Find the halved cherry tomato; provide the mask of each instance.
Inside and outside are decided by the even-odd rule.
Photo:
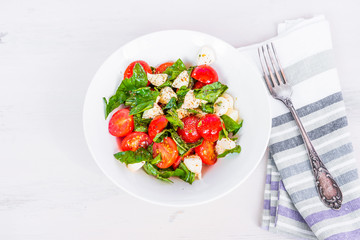
[[[181,161],[183,161],[185,157],[189,156],[193,154],[195,150],[194,148],[191,148],[189,151],[182,156],[178,156],[178,158],[176,160],[172,165],[172,167],[174,170],[180,165]]]
[[[215,150],[215,142],[211,142],[206,140],[203,140],[202,144],[195,148],[195,151],[197,155],[201,158],[202,162],[206,164],[211,165],[215,164],[217,160],[217,156]]]
[[[121,145],[123,138],[121,137],[116,137],[116,139],[119,151],[123,151]]]
[[[166,126],[168,122],[168,121],[165,116],[166,115],[161,115],[156,117],[150,122],[148,130],[149,137],[152,139],[154,139],[156,135],[162,131]]]
[[[162,160],[156,165],[160,168],[167,168],[171,166],[177,159],[179,155],[178,152],[176,143],[173,141],[171,137],[165,137],[162,143],[154,143],[153,146],[153,155],[154,159],[158,154],[162,154],[161,155]]]
[[[214,142],[219,139],[219,134],[223,127],[220,119],[221,118],[214,114],[208,114],[201,118],[197,126],[197,130],[200,135],[206,140],[211,141],[209,142]]]
[[[128,78],[132,77],[133,73],[133,69],[136,63],[139,63],[147,73],[152,73],[151,67],[144,61],[140,60],[136,60],[138,61],[135,61],[129,64],[124,73],[124,79],[127,78]],[[147,86],[151,84],[150,83],[148,80]]]
[[[182,120],[184,124],[184,129],[178,128],[177,132],[185,142],[189,143],[193,143],[199,140],[201,137],[197,130],[197,126],[200,120],[200,119],[194,116],[189,116],[182,119]]]
[[[194,85],[193,89],[194,88],[195,89],[199,89],[206,85],[208,85],[199,81],[197,81]]]
[[[157,74],[164,72],[166,69],[174,64],[174,62],[167,62],[165,63],[164,63],[160,65],[156,68],[156,73],[159,73]]]
[[[197,66],[192,72],[191,77],[192,77],[197,80],[206,84],[210,84],[218,81],[218,75],[216,71],[211,67],[207,65],[199,65],[201,66]]]
[[[109,133],[112,135],[118,137],[122,137],[132,132],[134,128],[134,123],[133,116],[128,114],[130,113],[129,109],[124,108],[126,109],[121,109],[114,113],[109,122],[109,127],[108,125]]]
[[[152,141],[148,135],[146,133],[142,132],[133,132],[125,137],[122,141],[121,143],[121,147],[122,151],[135,151],[140,148],[147,148],[152,142]]]

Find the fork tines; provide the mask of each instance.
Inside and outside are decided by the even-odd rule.
[[[269,89],[271,91],[273,87],[284,84],[288,84],[282,68],[278,59],[273,43],[268,43],[258,48],[258,52],[264,76],[265,79]]]

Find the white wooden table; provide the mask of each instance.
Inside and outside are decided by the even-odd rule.
[[[91,240],[104,239],[245,239],[289,239],[281,236],[276,236],[261,229],[260,224],[265,176],[265,159],[250,178],[236,190],[221,199],[201,206],[186,208],[161,207],[137,199],[120,190],[104,176],[91,157],[84,139],[82,129],[82,106],[87,87],[100,64],[117,48],[136,37],[155,31],[169,29],[188,29],[206,32],[239,47],[267,39],[276,33],[276,24],[282,20],[310,16],[321,13],[325,14],[331,23],[336,56],[354,145],[356,152],[360,142],[360,83],[358,74],[360,53],[359,1],[306,0],[298,1],[277,0],[271,1],[252,0],[244,1],[194,1],[184,0],[173,3],[164,0],[136,1],[103,0],[99,1],[82,0],[78,1],[70,0],[56,1],[36,0],[32,1],[2,0],[0,4],[0,31],[8,35],[1,37],[0,51],[0,239],[8,240],[77,239]],[[355,156],[360,159],[359,150]]]

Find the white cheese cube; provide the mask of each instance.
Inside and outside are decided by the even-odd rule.
[[[189,84],[189,76],[187,70],[184,70],[184,71],[180,73],[174,81],[172,85],[172,87],[177,88],[181,88],[182,86],[186,86],[186,88]]]
[[[183,106],[182,104],[181,108],[188,109],[194,109],[199,107],[200,103],[204,101],[206,104],[206,101],[195,98],[194,92],[195,91],[191,90],[190,91],[189,90],[185,96]]]
[[[215,61],[215,54],[212,48],[205,46],[201,48],[198,54],[197,61],[197,65],[205,65],[203,64],[209,65]]]
[[[184,158],[184,163],[189,170],[189,171],[193,172],[198,179],[201,179],[202,162],[201,158],[197,155],[191,155],[189,156]]]
[[[182,119],[190,115],[190,114],[186,109],[180,108],[181,109],[177,109],[176,111],[178,115],[179,119]]]
[[[219,116],[223,115],[228,111],[230,104],[228,100],[226,98],[222,97],[218,97],[214,104],[214,113]]]
[[[163,84],[167,79],[168,75],[166,74],[153,74],[147,73],[147,77],[151,84],[153,84],[155,86],[159,86]]]
[[[228,93],[224,93],[220,96],[228,100],[229,104],[229,108],[234,108],[234,101],[233,97],[229,94]]]
[[[160,94],[160,98],[159,102],[163,104],[167,104],[171,99],[173,97],[177,98],[177,95],[176,94],[171,87],[163,87],[165,88],[161,89]]]
[[[163,112],[163,111],[160,106],[156,103],[155,102],[153,108],[146,110],[143,112],[142,118],[147,119],[151,119],[156,117],[157,116],[165,114]]]
[[[145,163],[145,161],[142,161],[142,162],[130,164],[127,165],[127,167],[129,170],[134,172],[140,169]]]
[[[229,109],[226,113],[226,115],[233,119],[234,121],[238,121],[239,117],[239,112],[237,110],[229,108]]]
[[[219,155],[223,153],[227,150],[228,150],[232,149],[236,147],[236,143],[233,141],[229,139],[224,137],[216,142],[215,150],[218,155]]]

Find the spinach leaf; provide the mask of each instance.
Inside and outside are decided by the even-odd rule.
[[[168,109],[177,108],[176,102],[176,98],[174,97],[172,97],[169,102],[168,102],[164,108],[164,109]]]
[[[240,153],[241,151],[241,147],[238,145],[236,145],[236,147],[229,150],[227,150],[223,153],[218,155],[217,157],[220,158],[222,158],[226,156],[227,154],[232,153]]]
[[[115,158],[120,161],[126,164],[130,164],[137,163],[144,161],[149,161],[153,160],[152,156],[147,150],[143,148],[140,148],[135,151],[129,151],[119,152],[115,154],[114,155]]]
[[[212,103],[207,103],[205,104],[201,103],[200,106],[200,108],[203,112],[208,113],[214,113],[214,107]]]
[[[154,176],[163,181],[172,183],[172,181],[167,178],[161,177],[160,174],[159,170],[154,167],[151,163],[146,162],[143,167],[144,171],[148,174]]]
[[[177,94],[177,107],[180,108],[181,106],[184,102],[184,101],[186,94],[191,90],[185,86],[181,86],[183,87],[179,88],[176,94]]]
[[[157,143],[162,142],[165,137],[169,136],[169,132],[171,132],[167,129],[165,130],[164,130],[156,135],[153,140],[153,142]]]
[[[177,112],[173,108],[169,110],[168,109],[166,116],[167,119],[174,129],[175,129],[176,131],[179,126],[182,130],[184,126],[184,125],[181,119],[179,119]]]
[[[139,63],[135,64],[135,65],[133,69],[133,74],[131,78],[125,78],[121,83],[117,89],[115,94],[114,95],[110,97],[108,101],[105,101],[105,120],[111,112],[125,102],[130,96],[130,91],[143,87],[146,87],[148,81],[147,79],[147,75],[142,66]]]
[[[148,130],[148,126],[152,119],[143,119],[141,113],[133,115],[134,125],[134,131],[137,132],[147,132]]]
[[[173,80],[183,71],[187,69],[185,65],[180,58],[175,63],[167,68],[166,69],[163,73],[168,74],[168,80]]]
[[[208,101],[210,103],[214,103],[220,95],[221,96],[228,88],[228,87],[219,82],[216,82],[205,86],[200,89],[195,89],[194,92],[196,98]]]
[[[130,112],[130,115],[132,115],[143,112],[144,111],[152,108],[160,92],[156,91],[151,91],[151,87],[142,87],[144,88],[140,88],[133,91],[134,97],[134,103],[133,107]]]
[[[202,139],[194,143],[185,143],[183,139],[179,136],[177,132],[172,129],[168,131],[170,133],[173,140],[174,140],[177,145],[178,150],[179,154],[179,155],[183,156],[186,153],[192,148],[194,148],[198,146],[202,143]]]
[[[225,125],[226,130],[234,135],[237,133],[242,126],[243,122],[243,120],[240,121],[240,123],[238,123],[228,116],[226,115],[222,115],[221,118],[223,121]]]

